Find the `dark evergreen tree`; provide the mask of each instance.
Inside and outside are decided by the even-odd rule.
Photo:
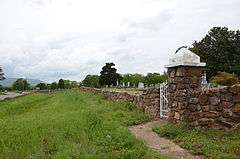
[[[107,64],[103,67],[101,72],[99,73],[101,74],[99,78],[99,82],[101,86],[105,85],[109,86],[111,85],[115,86],[117,85],[117,81],[119,81],[123,78],[120,76],[121,75],[117,73],[117,69],[112,66],[116,66],[115,65],[114,63],[105,63]]]
[[[63,79],[60,79],[58,83],[58,88],[61,89],[65,89],[65,84]]]
[[[44,83],[40,83],[37,85],[35,86],[41,89],[39,90],[46,90],[47,89],[47,85]]]
[[[219,71],[223,72],[234,73],[240,76],[240,32],[239,30],[235,31],[232,31],[225,27],[213,27],[209,32],[200,42],[195,41],[192,48],[189,49],[201,57],[202,61],[207,63],[206,69],[207,73],[207,78],[210,79],[211,77],[216,75]]]

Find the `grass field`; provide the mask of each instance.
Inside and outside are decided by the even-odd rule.
[[[150,119],[131,104],[127,103],[116,103],[106,100],[101,97],[90,94],[82,93],[78,91],[66,91],[62,92],[49,94],[34,94],[8,101],[4,101],[0,102],[0,158],[16,159],[27,158],[31,159],[44,158],[48,158],[69,159],[67,158],[112,159],[122,158],[131,159],[139,159],[144,158],[148,159],[157,158],[166,158],[146,148],[143,143],[139,141],[128,131],[127,126],[144,122]]]
[[[207,156],[208,158],[215,159],[239,159],[240,157],[240,130],[232,131],[233,132],[228,132],[213,130],[192,129],[185,124],[177,125],[176,125],[168,123],[156,129],[153,130],[156,132],[161,136],[173,139],[182,147],[192,151],[195,154]]]

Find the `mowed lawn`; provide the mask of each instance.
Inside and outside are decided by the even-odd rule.
[[[136,109],[134,105],[127,103],[118,103],[109,101],[99,96],[85,93],[76,90],[74,91],[66,91],[57,93],[45,94],[34,94],[8,101],[4,101],[0,102],[0,158],[16,159],[27,158],[35,159],[36,158],[54,158],[65,159],[69,158],[109,159],[125,158],[130,159],[139,159],[144,158],[148,159],[157,158],[165,158],[150,150],[140,141],[139,141],[128,131],[127,126],[144,122],[150,120],[147,116],[139,110]]]

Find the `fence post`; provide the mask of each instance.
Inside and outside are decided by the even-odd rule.
[[[170,64],[165,67],[168,69],[168,77],[169,75],[168,84],[168,93],[169,91],[168,98],[168,104],[169,108],[168,119],[175,122],[184,121],[185,117],[189,116],[188,115],[189,110],[187,107],[190,98],[192,93],[197,90],[201,88],[202,78],[204,74],[204,67],[206,64],[200,62],[200,57],[195,54],[189,50],[185,48],[181,48],[171,59],[170,57],[169,63]]]

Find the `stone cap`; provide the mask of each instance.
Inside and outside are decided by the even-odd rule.
[[[185,47],[180,49],[179,49],[173,57],[169,59],[169,64],[165,66],[167,68],[181,66],[188,66],[205,67],[206,65],[206,63],[201,63],[200,61],[200,57],[186,48]]]

